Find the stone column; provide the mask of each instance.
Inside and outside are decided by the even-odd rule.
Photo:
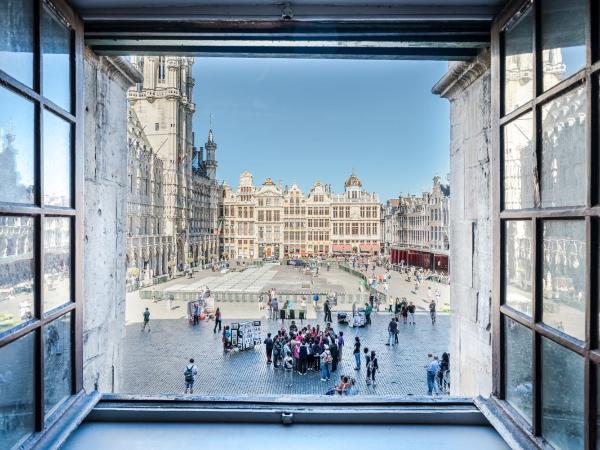
[[[450,252],[452,325],[450,350],[451,360],[452,394],[463,396],[489,395],[492,390],[491,303],[493,263],[492,258],[492,220],[491,153],[490,129],[491,125],[491,86],[489,50],[485,50],[473,60],[468,62],[450,63],[448,73],[433,87],[432,92],[449,100],[451,128],[450,145],[450,183],[452,192],[449,209],[450,219]]]
[[[128,181],[127,174],[127,111],[126,92],[129,87],[142,81],[141,75],[129,62],[122,58],[99,57],[87,48],[84,53],[84,101],[85,105],[84,128],[85,137],[84,152],[84,218],[84,288],[85,302],[83,326],[83,365],[84,389],[89,392],[96,387],[102,392],[118,391],[121,366],[121,340],[125,333],[125,319],[127,204]]]

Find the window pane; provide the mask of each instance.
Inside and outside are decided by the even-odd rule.
[[[597,388],[596,397],[597,404],[596,407],[597,411],[596,424],[596,434],[597,432],[596,441],[596,448],[600,450],[600,366],[596,365],[595,367],[596,377],[596,390]]]
[[[571,351],[543,337],[542,339],[542,434],[556,449],[582,449],[584,441],[583,437],[584,429],[583,415],[584,411],[584,361],[582,357]]]
[[[504,76],[504,113],[507,114],[533,98],[533,66],[534,62],[533,53],[533,15],[531,7],[505,33],[504,38],[505,59]]]
[[[71,207],[71,127],[69,123],[61,119],[53,113],[45,110],[43,116],[44,123],[43,128],[44,176],[44,202],[46,205]]]
[[[33,7],[32,0],[0,0],[0,35],[0,69],[19,81],[30,87],[33,87]]]
[[[54,407],[58,405],[71,394],[71,347],[70,314],[67,314],[45,326],[44,327],[44,412],[46,419],[51,414]]]
[[[71,247],[71,224],[69,218],[49,217],[45,219],[44,232],[44,311],[47,312],[54,308],[71,301],[71,257],[70,253]]]
[[[541,183],[543,207],[550,207],[584,205],[588,186],[586,158],[586,90],[584,86],[572,90],[542,106],[542,178]]]
[[[35,380],[34,373],[34,341],[35,333],[30,333],[5,346],[0,349],[0,442],[3,448],[11,448],[26,436],[34,431],[34,384]]]
[[[585,233],[585,222],[581,220],[550,220],[543,223],[543,314],[542,318],[545,323],[561,331],[581,340],[585,340],[585,256],[586,252]]]
[[[532,287],[531,283],[532,275],[532,226],[531,221],[523,220],[517,221],[505,221],[506,238],[505,261],[505,303],[513,308],[531,316],[532,306]]]
[[[505,336],[505,352],[506,358],[505,381],[506,399],[530,424],[532,420],[532,332],[527,328],[519,324],[508,317],[504,316],[505,322],[504,328]]]
[[[45,7],[42,16],[42,37],[43,71],[42,77],[43,83],[43,95],[66,110],[71,110],[71,97],[70,93],[71,77],[70,57],[71,41],[71,35],[70,30],[63,25]]]
[[[34,200],[33,186],[34,182],[34,106],[31,102],[7,89],[0,86],[0,181],[0,202],[25,203],[31,204]]]
[[[545,0],[541,2],[542,22],[542,41],[543,89],[547,90],[561,81],[567,78],[584,66],[585,62],[586,0]]]
[[[533,113],[528,113],[523,115],[506,125],[503,130],[504,160],[504,208],[510,209],[534,208],[535,160],[535,150],[532,142],[533,134]]]
[[[34,262],[33,258],[34,226],[32,218],[15,216],[0,216],[0,333],[5,331],[23,322],[33,318],[33,311]]]

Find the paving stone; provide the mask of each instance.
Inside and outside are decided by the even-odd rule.
[[[121,384],[123,393],[142,394],[181,394],[184,387],[183,373],[189,357],[195,358],[199,371],[194,393],[205,395],[242,395],[321,394],[338,381],[341,374],[356,376],[360,395],[397,396],[426,394],[426,380],[425,367],[428,353],[440,355],[449,348],[450,315],[439,313],[436,325],[432,325],[428,313],[417,313],[415,326],[400,323],[399,346],[389,347],[385,345],[390,313],[373,313],[371,326],[358,331],[363,346],[376,351],[380,368],[376,387],[368,387],[365,382],[366,370],[355,371],[352,349],[355,333],[353,329],[346,326],[338,327],[344,333],[346,342],[340,367],[329,382],[321,382],[318,372],[310,372],[303,377],[295,373],[291,376],[291,387],[287,387],[288,382],[283,371],[266,364],[264,344],[250,351],[224,354],[222,350],[221,335],[213,332],[214,322],[202,322],[197,326],[189,326],[187,319],[151,319],[151,332],[140,332],[140,323],[129,323],[123,343],[124,355]],[[263,321],[262,326],[263,337],[268,332],[276,332],[282,322]],[[318,312],[319,323],[323,326],[323,314]],[[236,321],[227,319],[223,325]]]

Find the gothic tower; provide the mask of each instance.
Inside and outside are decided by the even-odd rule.
[[[206,154],[206,158],[205,163],[207,177],[211,180],[216,180],[216,172],[217,164],[216,157],[215,153],[218,145],[214,141],[214,136],[211,128],[208,135],[208,140],[205,145]]]
[[[185,212],[190,200],[192,173],[192,161],[194,154],[192,128],[192,119],[195,109],[192,97],[194,82],[192,75],[193,58],[169,56],[140,56],[133,59],[133,64],[144,76],[144,81],[128,92],[130,107],[134,110],[144,127],[144,131],[152,147],[164,164],[164,185],[165,231],[172,236],[176,246],[176,260],[178,264],[184,263],[189,215]]]

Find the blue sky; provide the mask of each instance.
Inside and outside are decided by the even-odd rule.
[[[204,145],[208,131],[210,114],[217,144],[218,178],[236,187],[240,172],[248,170],[254,174],[255,184],[262,183],[267,176],[287,184],[297,183],[306,193],[315,180],[331,184],[336,192],[343,190],[343,182],[354,168],[367,190],[379,193],[381,201],[407,193],[418,193],[430,187],[433,175],[438,174],[444,179],[449,170],[449,106],[447,101],[431,94],[430,89],[446,71],[447,62],[356,60],[208,58],[197,58],[194,67],[196,113],[193,120],[197,146]]]

